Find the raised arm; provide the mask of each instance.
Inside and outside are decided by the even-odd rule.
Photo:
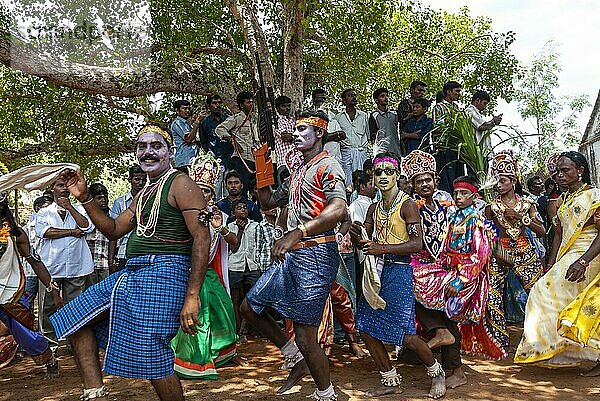
[[[134,212],[137,198],[133,200],[129,208],[115,219],[110,218],[100,207],[97,203],[92,201],[91,195],[89,194],[85,178],[81,171],[67,170],[63,174],[68,189],[72,195],[80,201],[95,226],[110,240],[117,240],[134,228]]]

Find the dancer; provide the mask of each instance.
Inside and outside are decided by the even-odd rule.
[[[95,225],[110,239],[119,238],[134,229],[127,243],[127,263],[125,269],[116,272],[92,287],[50,317],[59,338],[70,337],[84,384],[83,400],[95,399],[107,401],[109,392],[103,383],[98,356],[98,346],[106,350],[103,369],[106,373],[118,376],[150,380],[159,398],[164,401],[184,401],[182,386],[174,372],[174,354],[169,342],[176,334],[180,326],[186,334],[194,335],[198,333],[199,295],[208,265],[209,224],[210,216],[200,188],[185,174],[169,167],[173,154],[173,144],[170,134],[158,124],[147,124],[138,133],[136,144],[136,156],[141,167],[148,175],[149,181],[132,202],[131,206],[115,219],[109,218],[91,198],[83,174],[79,171],[70,171],[63,173],[68,189],[82,204]]]
[[[46,366],[46,378],[57,378],[59,374],[59,365],[45,337],[38,331],[33,330],[35,318],[31,310],[25,292],[25,278],[23,268],[20,261],[20,257],[24,257],[31,266],[45,288],[51,295],[55,305],[59,307],[64,305],[57,285],[52,279],[46,268],[37,255],[30,253],[30,242],[24,230],[18,226],[8,205],[8,196],[0,191],[0,320],[8,329],[16,345],[10,346],[12,355],[4,361],[3,365],[8,364],[16,352],[18,344],[33,359],[36,364]],[[12,339],[8,335],[3,341],[8,342]],[[4,167],[0,162],[0,168]]]
[[[217,380],[217,368],[236,358],[236,324],[233,303],[229,295],[228,271],[227,266],[229,249],[235,252],[240,245],[237,236],[226,227],[227,216],[215,207],[215,187],[220,175],[221,166],[218,160],[213,158],[209,153],[192,160],[189,174],[202,190],[208,207],[213,214],[209,225],[211,238],[209,252],[209,266],[199,295],[200,311],[198,317],[200,324],[197,335],[189,336],[181,328],[171,343],[175,356],[175,372],[180,378]]]
[[[515,193],[515,187],[518,175],[518,165],[511,153],[503,152],[496,155],[492,161],[490,170],[491,174],[497,181],[496,188],[499,195],[485,207],[485,215],[488,220],[492,220],[495,226],[499,228],[500,234],[491,259],[489,274],[490,280],[490,289],[487,304],[487,325],[495,340],[507,352],[510,344],[509,336],[505,316],[505,301],[504,296],[508,272],[512,270],[527,293],[543,273],[543,266],[526,231],[529,227],[538,237],[543,237],[545,233],[544,225],[537,219],[537,209],[530,199],[521,197]]]
[[[462,367],[462,363],[460,355],[461,335],[457,323],[449,318],[443,309],[429,308],[428,305],[444,305],[446,299],[438,297],[444,293],[436,292],[438,298],[432,297],[433,293],[429,289],[435,286],[436,281],[443,281],[443,276],[449,272],[445,269],[440,269],[438,264],[432,270],[431,265],[439,261],[448,230],[448,216],[451,203],[446,201],[438,201],[433,198],[436,188],[436,165],[435,158],[429,154],[415,149],[402,160],[402,166],[415,193],[420,198],[416,202],[419,209],[420,218],[423,235],[423,249],[412,255],[411,262],[414,277],[415,309],[416,318],[425,334],[434,335],[427,344],[430,349],[440,347],[444,369],[453,372],[450,376],[446,378],[446,386],[451,389],[468,383]]]
[[[445,373],[440,363],[435,360],[429,347],[416,333],[414,316],[415,300],[413,289],[413,273],[410,264],[410,255],[422,249],[422,237],[418,209],[414,201],[398,187],[399,164],[394,154],[386,153],[377,156],[374,160],[374,182],[382,194],[382,200],[369,207],[364,225],[356,222],[352,224],[352,234],[356,242],[362,235],[363,228],[372,240],[360,239],[359,246],[366,255],[373,255],[377,257],[377,269],[381,271],[379,299],[384,301],[383,309],[378,305],[373,306],[370,302],[369,287],[363,286],[364,293],[359,302],[357,314],[357,327],[381,375],[381,386],[368,391],[366,395],[370,397],[377,397],[387,394],[401,393],[401,377],[392,365],[384,343],[406,347],[415,352],[426,366],[427,373],[433,380],[428,396],[437,399],[445,394]],[[370,277],[370,273],[365,270],[365,276]]]
[[[290,163],[291,177],[273,194],[269,186],[274,184],[271,161],[265,158],[266,145],[256,151],[258,197],[263,209],[288,206],[287,234],[277,226],[275,234],[276,241],[272,250],[275,264],[263,274],[242,303],[242,312],[247,321],[282,350],[286,366],[292,367],[289,382],[297,381],[309,370],[317,387],[312,396],[318,400],[334,400],[336,396],[330,377],[328,359],[317,341],[317,330],[322,318],[325,304],[339,267],[339,255],[333,230],[346,214],[345,179],[341,164],[322,150],[323,138],[327,131],[328,119],[323,112],[303,112],[298,119],[294,133],[294,145],[302,154],[301,164],[297,167]],[[271,307],[294,323],[295,341],[287,339],[277,324],[265,311],[265,307]]]
[[[559,186],[568,190],[560,198],[558,202],[557,224],[552,251],[549,262],[552,267],[533,287],[530,293],[526,308],[523,336],[515,354],[515,363],[530,363],[550,367],[571,367],[585,360],[600,361],[600,335],[598,331],[598,309],[593,306],[598,304],[598,277],[600,273],[600,235],[600,190],[591,186],[591,182],[588,162],[581,153],[572,151],[562,153],[557,162],[556,179]],[[589,375],[600,375],[600,369],[597,365]],[[591,320],[597,321],[595,325],[588,325]]]

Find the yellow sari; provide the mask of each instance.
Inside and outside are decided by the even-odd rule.
[[[572,282],[565,279],[566,272],[571,264],[578,260],[588,249],[591,244],[598,235],[598,231],[594,225],[584,226],[600,206],[600,190],[592,187],[578,195],[568,207],[563,208],[559,214],[562,228],[562,240],[555,264],[532,288],[527,302],[523,336],[515,354],[515,363],[533,363],[549,367],[557,367],[574,366],[585,360],[595,361],[600,359],[600,346],[598,328],[600,316],[600,257],[594,258],[587,269],[584,281],[580,283]]]

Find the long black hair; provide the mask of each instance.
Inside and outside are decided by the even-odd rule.
[[[584,171],[582,174],[582,181],[587,184],[591,185],[592,183],[590,173],[589,164],[587,160],[583,154],[579,152],[575,151],[567,151],[560,154],[559,158],[561,157],[565,157],[569,159],[579,167],[583,167]]]
[[[17,237],[21,235],[21,231],[15,220],[11,210],[10,209],[8,203],[8,197],[4,201],[0,202],[0,221],[6,220],[8,222],[11,232],[11,234]]]

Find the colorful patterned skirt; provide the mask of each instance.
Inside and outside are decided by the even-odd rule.
[[[44,364],[50,360],[52,355],[47,339],[38,331],[34,331],[34,316],[31,311],[26,296],[22,295],[18,301],[13,303],[0,305],[0,321],[6,325],[11,335],[6,337],[3,341],[4,345],[3,347],[4,351],[0,353],[4,355],[5,362],[10,362],[16,351],[11,344],[17,344],[30,356],[31,356],[36,364],[40,365]],[[0,368],[2,365],[2,358],[0,358]],[[9,357],[12,352],[12,358]]]
[[[385,261],[381,277],[381,287],[379,296],[386,301],[385,309],[373,309],[362,296],[359,302],[357,313],[357,330],[365,333],[385,343],[401,346],[405,335],[416,335],[413,283],[413,270],[409,263],[410,258],[396,255],[385,255]]]
[[[147,255],[128,259],[125,269],[114,273],[89,289],[60,309],[50,317],[58,338],[65,338],[88,324],[94,329],[99,346],[105,349],[104,371],[109,374],[125,377],[151,380],[164,378],[174,374],[174,353],[170,345],[180,326],[179,316],[183,306],[189,275],[190,257],[183,255]],[[109,318],[97,322],[91,323],[96,317],[109,310]]]
[[[213,269],[208,269],[202,288],[199,295],[200,307],[198,318],[201,324],[196,335],[192,336],[187,335],[180,329],[175,337],[170,343],[175,353],[175,371],[178,376],[189,379],[204,379],[217,380],[217,367],[221,366],[233,358],[236,354],[236,342],[238,337],[236,333],[236,324],[233,303],[227,292],[221,283],[217,274]]]

